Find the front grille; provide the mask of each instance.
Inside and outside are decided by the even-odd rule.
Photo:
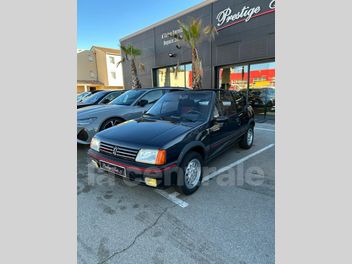
[[[101,142],[100,145],[100,152],[116,157],[129,160],[135,160],[139,150],[137,149],[128,148],[114,145],[109,143]],[[114,150],[115,148],[115,152]]]

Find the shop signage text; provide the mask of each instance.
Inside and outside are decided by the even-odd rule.
[[[242,22],[247,22],[251,20],[252,18],[256,17],[276,11],[275,10],[275,0],[270,0],[268,8],[267,7],[265,11],[262,11],[263,8],[259,5],[250,7],[251,6],[243,6],[239,11],[235,12],[229,7],[219,12],[216,17],[217,22],[216,26],[218,27],[217,30],[220,30],[225,28],[236,24]]]
[[[179,40],[173,37],[176,35],[180,35],[182,33],[182,29],[180,27],[179,29],[171,30],[173,31],[163,33],[161,34],[161,38],[163,41],[163,45],[166,46],[179,41]]]

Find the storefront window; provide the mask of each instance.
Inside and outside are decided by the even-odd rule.
[[[267,63],[262,63],[243,65],[234,65],[219,67],[218,70],[218,88],[228,90],[236,90],[247,96],[247,88],[248,90],[248,101],[255,111],[258,120],[262,119],[266,120],[270,119],[274,119],[275,113],[275,62],[265,62]]]
[[[187,87],[191,88],[192,84],[192,68],[191,64],[186,64],[184,65],[179,65],[178,68],[175,66],[157,69],[156,72],[157,87],[165,87],[169,86],[176,87]]]
[[[248,85],[248,65],[242,65],[240,66],[229,66],[221,67],[219,70],[219,88],[227,90],[235,90],[237,91],[246,90]]]
[[[275,113],[275,62],[266,62],[268,63],[250,64],[250,76],[249,88],[248,95],[249,93],[248,101],[252,106],[255,112],[258,119],[263,119],[267,120],[274,119]]]

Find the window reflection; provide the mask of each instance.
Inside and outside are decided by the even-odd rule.
[[[266,62],[268,63],[250,64],[250,78],[248,96],[248,101],[252,106],[258,118],[267,119],[273,119],[275,114],[275,62]]]
[[[192,65],[190,64],[186,64],[184,65],[174,66],[163,68],[161,68],[156,70],[157,82],[157,86],[160,87],[165,87],[169,86],[176,87],[187,87],[191,88],[192,86]]]
[[[218,88],[229,90],[235,90],[240,92],[247,97],[247,88],[248,90],[248,102],[254,109],[259,120],[260,119],[274,118],[275,110],[275,62],[267,62],[265,63],[261,63],[245,65],[232,65],[219,67],[218,74]]]
[[[247,89],[248,83],[248,65],[244,65],[240,66],[231,66],[221,67],[219,71],[219,88],[227,90],[234,90],[239,91],[245,89]]]

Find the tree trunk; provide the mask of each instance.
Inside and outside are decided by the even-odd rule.
[[[140,80],[139,80],[136,66],[135,61],[134,59],[131,59],[131,69],[132,85],[132,89],[137,89],[142,88]]]
[[[198,52],[196,48],[192,48],[192,88],[195,89],[201,89],[202,87],[202,81],[200,59],[198,56]]]
[[[171,85],[171,80],[170,76],[171,72],[170,71],[170,67],[167,67],[165,73],[165,81],[164,86],[167,87]]]

